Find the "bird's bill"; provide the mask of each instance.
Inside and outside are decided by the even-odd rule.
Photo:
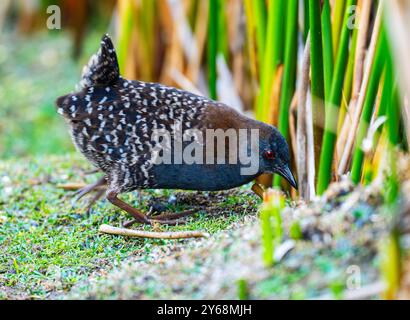
[[[278,174],[288,181],[293,188],[298,189],[298,186],[295,178],[292,172],[289,167],[290,166],[287,166],[277,172]]]

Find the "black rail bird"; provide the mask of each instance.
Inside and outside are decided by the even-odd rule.
[[[58,98],[56,102],[58,113],[64,117],[69,126],[72,138],[78,150],[96,167],[104,173],[104,181],[107,185],[107,200],[131,214],[141,223],[151,223],[154,219],[169,224],[171,219],[181,217],[177,214],[151,218],[119,199],[118,194],[139,189],[163,189],[167,188],[191,190],[227,190],[247,183],[264,173],[276,173],[284,177],[293,187],[297,188],[296,182],[289,167],[289,149],[286,141],[275,127],[249,118],[223,104],[192,93],[159,84],[127,80],[121,77],[114,47],[109,37],[105,35],[101,41],[101,47],[84,69],[78,91]],[[235,162],[235,156],[242,153],[247,163]],[[238,141],[226,143],[228,136]],[[251,143],[254,138],[256,133],[257,140],[255,144]]]

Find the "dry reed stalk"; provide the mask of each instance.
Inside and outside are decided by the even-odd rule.
[[[369,26],[372,0],[362,0],[360,8],[361,8],[359,22],[359,30],[355,56],[353,85],[352,90],[352,98],[349,104],[349,106],[344,119],[342,128],[338,137],[336,153],[337,156],[342,155],[344,147],[345,146],[355,108],[357,103],[361,87],[363,80],[363,76],[365,57],[367,38]]]
[[[358,96],[363,78],[364,65],[367,39],[370,21],[370,17],[371,11],[372,0],[363,0],[362,3],[360,15],[358,36],[357,45],[356,45],[354,78],[353,79],[352,96],[353,98]]]
[[[205,44],[207,37],[208,28],[209,8],[209,1],[200,1],[198,10],[196,18],[195,31],[194,37],[197,50],[197,55],[190,60],[189,59],[187,68],[186,75],[196,86],[197,84],[200,71],[202,58],[204,54],[204,50]]]
[[[312,95],[308,90],[307,102],[306,106],[307,140],[307,158],[308,176],[309,196],[309,200],[312,201],[316,196],[316,191],[315,187],[316,179],[316,165],[315,156],[314,133],[313,119],[312,102]]]
[[[296,136],[296,143],[297,155],[296,160],[298,177],[299,191],[300,195],[303,199],[308,200],[309,196],[308,176],[307,159],[307,132],[306,109],[307,95],[309,86],[310,60],[310,35],[308,35],[304,51],[301,70],[300,73],[300,79],[298,91],[297,127]]]
[[[378,119],[379,112],[381,101],[383,90],[384,77],[382,76],[378,90],[376,99],[374,111],[370,122],[370,126],[372,126]]]
[[[270,110],[269,114],[270,118],[269,117],[270,124],[277,126],[278,122],[279,115],[280,97],[282,85],[283,75],[283,65],[279,65],[274,76],[274,79],[272,85],[270,101]]]
[[[171,73],[171,77],[178,87],[184,90],[186,90],[198,95],[204,95],[195,85],[192,81],[183,74],[177,70],[172,68]]]
[[[291,151],[293,155],[293,159],[295,159],[295,164],[297,157],[298,153],[297,146],[297,123],[298,101],[298,95],[296,91],[295,93],[290,104],[289,115],[289,127],[290,143]]]
[[[170,39],[167,44],[164,60],[162,73],[160,77],[160,81],[166,84],[171,85],[177,85],[173,78],[172,74],[176,72],[183,74],[184,66],[184,56],[182,47],[180,42],[180,38],[177,31],[174,20],[173,21],[171,10],[167,1],[164,6],[168,9],[163,13],[168,17],[165,19],[169,19],[172,21],[171,26],[170,35]]]
[[[133,29],[129,43],[129,49],[128,53],[126,57],[125,70],[126,77],[132,79],[143,79],[147,80],[146,76],[149,72],[146,67],[142,69],[140,66],[144,60],[144,55],[138,46],[141,40],[138,33],[136,29]]]
[[[244,0],[244,6],[246,17],[246,29],[247,49],[249,58],[250,70],[251,78],[257,81],[259,80],[259,73],[257,59],[255,35],[255,24],[253,19],[254,15],[252,5],[252,0]]]
[[[244,89],[246,83],[245,79],[244,68],[245,60],[244,55],[242,51],[237,51],[239,52],[233,53],[232,72],[234,81],[234,86],[236,91],[239,95],[243,102],[246,98],[246,92],[244,92],[243,87]],[[244,103],[245,107],[247,104],[245,101]]]
[[[230,106],[239,112],[243,112],[243,104],[234,84],[234,80],[231,71],[230,71],[224,56],[221,52],[217,56],[217,90],[218,100]]]
[[[230,41],[228,42],[231,55],[232,63],[232,71],[235,89],[238,94],[243,102],[246,98],[246,93],[243,89],[245,86],[245,60],[244,56],[245,34],[245,30],[246,26],[243,17],[243,4],[239,1],[231,0],[227,1],[226,8],[230,15],[231,19],[231,23],[227,23],[228,38]],[[248,103],[244,103],[245,106]]]
[[[347,138],[345,143],[340,161],[337,172],[339,176],[345,174],[347,169],[348,163],[352,152],[359,123],[369,81],[376,50],[376,47],[380,32],[382,20],[382,7],[383,6],[379,5],[375,22],[372,34],[372,37],[368,52],[366,65],[362,83],[358,99],[357,104],[354,108],[354,112],[350,129],[347,133]]]
[[[189,62],[198,58],[198,49],[187,18],[187,12],[189,5],[186,1],[182,2],[179,0],[168,0],[167,2],[170,9],[171,14],[173,21],[174,27],[178,36],[180,44],[182,47],[185,57]]]
[[[173,59],[172,55],[173,47],[175,44],[173,40],[176,38],[175,31],[173,20],[170,10],[169,6],[167,4],[159,6],[162,28],[164,31],[165,39],[165,44],[163,62],[163,66],[159,77],[159,81],[166,84],[172,84],[173,82],[171,68],[171,59]]]

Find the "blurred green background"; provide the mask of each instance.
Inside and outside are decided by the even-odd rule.
[[[83,25],[78,25],[83,33],[79,57],[73,58],[73,47],[77,30],[72,28],[69,21],[63,17],[61,30],[47,30],[46,25],[47,16],[46,7],[48,3],[56,3],[64,6],[63,1],[28,1],[2,1],[0,8],[3,13],[0,18],[0,158],[23,157],[42,154],[63,154],[74,149],[63,119],[56,112],[54,104],[57,97],[74,90],[79,80],[83,66],[98,47],[101,35],[107,31],[109,20],[97,10],[90,17],[90,21]]]
[[[73,90],[79,75],[80,68],[79,63],[70,58],[70,42],[66,34],[57,37],[51,34],[59,31],[55,31],[22,38],[12,33],[3,34],[0,49],[0,98],[1,102],[0,115],[0,151],[1,157],[23,156],[48,153],[64,153],[73,148],[67,131],[64,127],[64,122],[55,112],[54,101],[59,95]]]

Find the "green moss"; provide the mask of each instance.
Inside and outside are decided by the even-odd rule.
[[[71,182],[94,181],[96,176],[86,176],[82,173],[90,169],[85,162],[78,157],[70,155],[63,157],[42,158],[0,162],[0,251],[0,291],[4,291],[6,295],[36,298],[44,298],[57,291],[66,291],[78,282],[85,279],[93,273],[111,269],[130,256],[139,254],[143,258],[155,247],[169,244],[170,240],[156,240],[136,239],[98,234],[98,227],[104,223],[118,226],[130,218],[127,214],[115,208],[104,200],[100,200],[93,208],[90,215],[84,213],[84,204],[73,207],[71,203],[71,193],[58,188],[57,185]],[[256,212],[257,198],[249,193],[231,193],[215,198],[210,198],[209,211],[201,210],[184,225],[172,227],[163,226],[163,230],[203,230],[212,234],[225,229],[244,218],[249,212]],[[159,192],[148,190],[142,194],[143,205],[138,203],[138,197],[133,193],[122,195],[123,199],[142,209],[146,209],[149,202],[157,197],[164,202],[173,191],[167,190]],[[167,207],[171,211],[187,210],[191,205],[183,203]],[[183,239],[175,242],[183,244]]]

